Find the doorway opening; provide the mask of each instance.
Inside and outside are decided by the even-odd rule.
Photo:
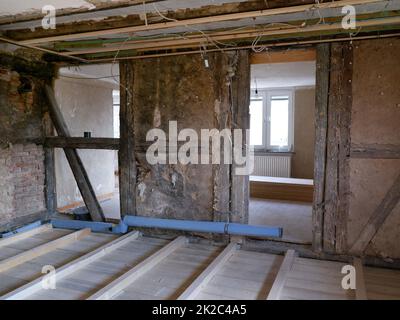
[[[72,137],[111,138],[119,138],[119,74],[118,65],[105,64],[89,65],[60,68],[59,77],[55,82],[55,93],[61,113]],[[105,221],[114,222],[120,220],[120,207],[118,181],[118,151],[110,150],[78,149],[77,152],[80,157],[98,201],[104,213]],[[55,164],[57,203],[57,211],[63,213],[74,215],[78,219],[88,219],[88,211],[85,205],[69,164],[62,149],[55,149]]]
[[[254,146],[255,153],[254,170],[250,179],[249,223],[255,225],[276,225],[283,228],[283,241],[287,241],[306,244],[311,244],[312,238],[312,216],[315,126],[314,122],[315,100],[315,51],[311,48],[306,55],[297,55],[296,51],[291,51],[256,54],[251,60],[251,95],[249,111],[250,115],[250,144]]]

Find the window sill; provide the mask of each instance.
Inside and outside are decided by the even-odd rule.
[[[291,156],[295,154],[296,153],[292,151],[288,151],[270,150],[256,150],[258,149],[254,150],[254,154],[259,156],[266,155],[275,155],[277,156],[282,155],[286,155]]]

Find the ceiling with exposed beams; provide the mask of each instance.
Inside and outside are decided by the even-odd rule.
[[[57,10],[57,22],[55,30],[42,28],[41,4],[48,1],[37,1],[29,0],[22,3],[9,0],[0,3],[0,41],[44,51],[49,54],[58,55],[67,60],[71,59],[82,62],[101,62],[127,58],[138,58],[163,54],[176,54],[192,52],[202,53],[206,50],[218,51],[241,47],[262,49],[263,45],[272,46],[295,43],[306,40],[317,42],[333,38],[344,38],[375,34],[391,36],[400,31],[400,0],[352,0],[330,1],[317,3],[313,0],[295,0],[283,2],[278,0],[191,0],[187,1],[179,0],[138,1],[98,0],[57,0],[53,2]],[[352,30],[343,29],[343,5],[354,5],[356,12],[357,28]]]

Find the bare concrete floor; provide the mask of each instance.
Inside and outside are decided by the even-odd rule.
[[[283,239],[285,240],[304,243],[311,243],[312,239],[312,204],[297,202],[251,198],[249,205],[249,224],[254,225],[263,225],[278,226],[283,228]]]

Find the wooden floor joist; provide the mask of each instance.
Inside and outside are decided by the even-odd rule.
[[[217,257],[196,279],[179,297],[178,300],[190,300],[194,299],[201,290],[222,267],[227,260],[232,256],[234,252],[237,248],[237,243],[230,243]]]
[[[170,254],[182,246],[187,242],[187,238],[183,236],[180,236],[158,251],[146,259],[112,282],[102,289],[90,296],[87,300],[106,300],[110,299],[121,291],[142,275],[144,274],[156,265]]]
[[[272,287],[268,295],[267,300],[279,300],[281,292],[285,284],[286,280],[287,277],[293,266],[295,259],[297,255],[295,251],[296,250],[288,250],[285,255],[284,259],[281,265],[278,273],[275,279]]]
[[[52,251],[57,248],[64,246],[72,242],[83,238],[89,235],[92,231],[88,228],[87,228],[72,233],[34,248],[23,252],[7,259],[0,261],[0,272],[3,272],[9,269],[40,256]]]
[[[363,266],[362,262],[360,258],[354,258],[353,262],[356,272],[356,289],[355,293],[356,297],[356,300],[368,300],[367,295],[364,276]]]
[[[56,269],[56,276],[57,282],[64,278],[73,273],[102,257],[124,245],[129,242],[138,238],[140,234],[138,231],[133,231],[112,241],[106,244],[95,250],[90,252],[79,258],[68,263],[60,268]],[[46,275],[44,275],[30,282],[25,285],[14,290],[0,297],[0,300],[20,300],[25,298],[29,296],[42,289],[42,282]]]
[[[11,244],[20,240],[26,239],[32,236],[46,231],[51,229],[53,225],[49,224],[46,224],[35,228],[28,231],[22,232],[6,238],[0,240],[0,247],[2,247]]]
[[[24,264],[18,272],[24,272],[24,279],[13,278],[18,269],[12,269],[0,274],[0,299],[14,300],[27,299],[91,299],[209,299],[213,300],[226,299],[263,299],[269,291],[268,299],[310,299],[314,300],[335,299],[400,299],[400,270],[363,267],[360,259],[355,258],[353,264],[356,269],[356,291],[342,289],[341,283],[343,275],[341,271],[345,263],[317,259],[297,258],[294,250],[287,251],[285,257],[271,254],[240,249],[233,242],[223,249],[204,243],[187,243],[184,236],[171,241],[143,236],[137,239],[139,233],[134,231],[117,238],[113,235],[97,233],[82,241],[74,242],[74,250],[55,250],[44,256],[36,258],[33,265],[51,264],[57,266],[56,272],[57,286],[55,290],[45,290],[42,286],[45,275],[38,277],[39,270],[32,270],[32,264]],[[66,230],[59,231],[51,230],[47,235],[23,239],[19,244],[22,248],[32,240],[52,239],[57,234],[65,234]],[[4,245],[4,251],[13,249],[15,244],[11,242],[9,246]],[[36,278],[36,279],[27,283],[27,279]]]

